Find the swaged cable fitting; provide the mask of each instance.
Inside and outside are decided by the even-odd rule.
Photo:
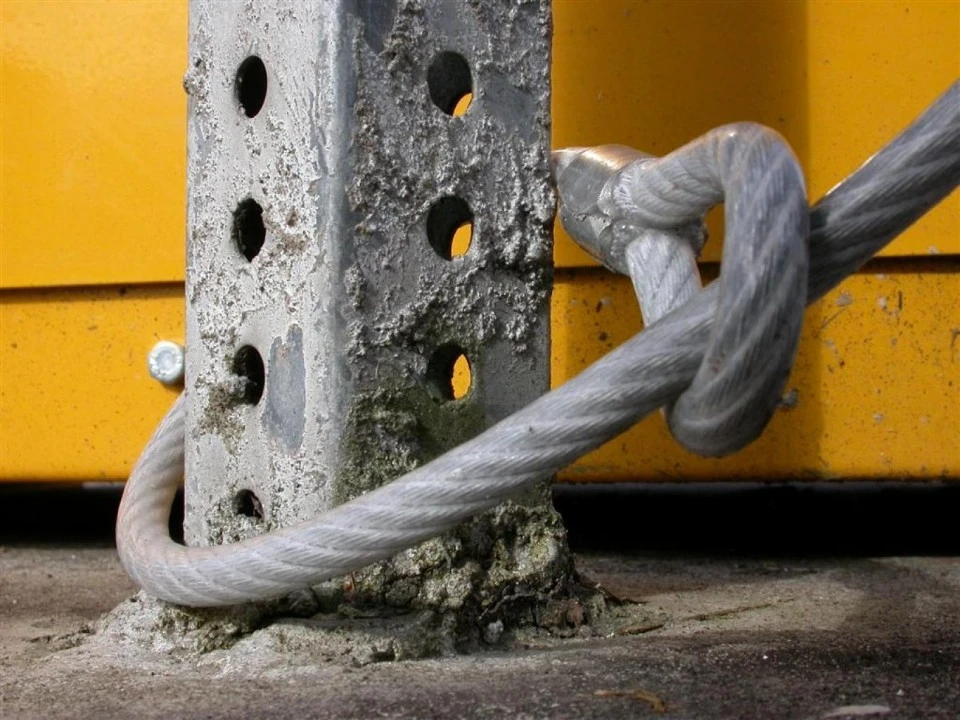
[[[960,184],[960,85],[958,81],[907,129],[807,211],[802,175],[786,144],[773,132],[748,123],[720,128],[658,161],[616,146],[560,151],[555,156],[562,220],[574,236],[612,268],[632,276],[648,327],[562,386],[455,449],[392,482],[310,520],[239,543],[212,547],[185,547],[170,540],[168,529],[170,506],[183,474],[185,402],[181,394],[152,437],[126,485],[117,522],[117,546],[126,571],[147,593],[181,605],[216,606],[271,598],[358,569],[446,531],[476,512],[494,506],[526,486],[543,479],[617,435],[654,410],[665,406],[672,431],[687,446],[708,454],[729,453],[759,436],[779,397],[794,355],[803,309],[853,272]],[[721,278],[700,292],[694,259],[702,239],[698,223],[706,208],[726,200],[726,228]]]

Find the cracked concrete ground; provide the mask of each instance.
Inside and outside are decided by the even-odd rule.
[[[628,717],[705,718],[956,718],[960,716],[960,567],[955,515],[960,496],[955,485],[924,489],[812,492],[796,488],[712,489],[634,489],[615,492],[561,492],[556,503],[568,522],[580,572],[632,608],[599,637],[564,639],[537,636],[467,655],[412,662],[385,662],[360,666],[324,661],[298,651],[262,653],[255,662],[239,662],[229,651],[188,660],[134,646],[113,646],[77,629],[94,627],[99,616],[130,597],[135,590],[119,566],[108,534],[117,493],[1,491],[0,505],[0,718],[605,718]]]

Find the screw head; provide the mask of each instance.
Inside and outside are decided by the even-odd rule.
[[[184,350],[179,344],[168,341],[159,341],[149,352],[147,362],[150,376],[164,384],[175,384],[180,382],[184,375]]]

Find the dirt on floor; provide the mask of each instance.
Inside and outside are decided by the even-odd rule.
[[[612,597],[604,624],[559,639],[546,633],[502,638],[471,653],[416,661],[383,661],[376,656],[322,657],[308,638],[338,630],[327,620],[284,621],[230,645],[198,653],[182,653],[161,642],[129,642],[100,630],[101,614],[138,600],[111,547],[11,545],[0,548],[0,718],[454,718],[606,718],[629,717],[700,718],[958,718],[960,710],[960,559],[931,557],[820,559],[581,554],[576,566],[589,582],[602,585]]]

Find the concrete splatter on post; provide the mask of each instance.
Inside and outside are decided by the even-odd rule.
[[[550,180],[550,5],[544,0],[495,7],[479,2],[349,0],[302,4],[278,0],[239,4],[192,0],[190,65],[184,84],[190,96],[189,144],[186,541],[199,545],[235,541],[295,523],[361,494],[450,449],[548,391],[551,230],[556,202]],[[389,639],[377,657],[423,656],[476,642],[494,643],[520,623],[579,627],[590,600],[573,597],[573,572],[564,529],[551,504],[548,486],[542,485],[449,533],[351,576],[323,583],[303,595],[238,615],[193,612],[189,622],[174,608],[152,608],[152,626],[165,630],[207,624],[204,644],[227,642],[278,613],[330,613],[368,622],[353,633],[360,656]],[[455,363],[466,359],[467,377],[453,378]]]

